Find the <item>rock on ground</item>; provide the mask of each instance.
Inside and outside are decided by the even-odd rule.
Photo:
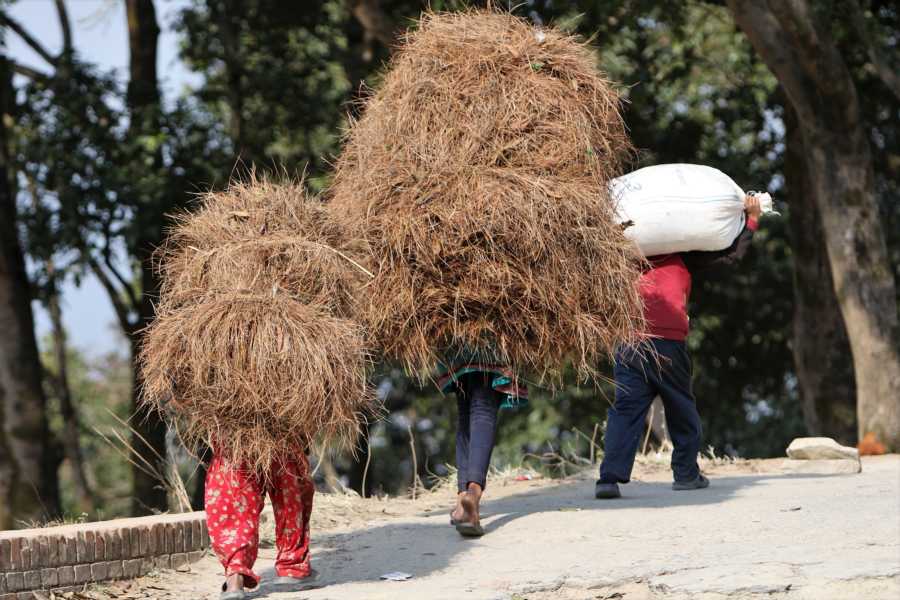
[[[265,582],[273,577],[271,547],[263,549],[257,566],[265,581],[251,597],[275,600],[625,600],[896,600],[900,593],[900,456],[864,457],[861,475],[821,476],[780,473],[781,460],[707,466],[713,485],[704,491],[672,492],[669,474],[657,465],[644,465],[636,471],[637,480],[623,487],[623,499],[602,501],[592,499],[594,473],[589,472],[561,481],[489,482],[484,510],[487,535],[477,540],[462,540],[448,524],[447,513],[454,497],[451,487],[417,500],[367,500],[323,495],[317,497],[313,565],[320,574],[312,589],[274,590]],[[217,599],[221,577],[219,564],[211,557],[194,565],[192,574],[160,573],[137,583],[154,587],[154,598]],[[413,579],[403,582],[378,581],[380,575],[394,571],[412,573]]]
[[[806,460],[827,459],[842,459],[859,460],[859,451],[855,448],[841,445],[831,438],[821,437],[812,437],[810,438],[797,438],[792,441],[786,451],[787,456],[792,459]]]

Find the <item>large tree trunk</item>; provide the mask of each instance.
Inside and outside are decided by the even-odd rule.
[[[0,216],[0,246],[2,250],[0,257],[0,324],[15,318],[15,312],[11,304],[15,292],[6,261],[8,243],[6,238],[9,234],[5,212],[15,204],[9,180],[9,168],[7,162],[7,154],[6,115],[12,98],[11,81],[12,75],[5,57],[0,54],[0,125],[0,207],[4,207],[4,214]],[[7,372],[5,355],[0,354],[0,434],[0,530],[12,529],[14,521],[14,493],[18,488],[18,466],[9,443],[6,425],[7,406],[12,402],[14,388],[6,388],[6,378],[3,374]],[[15,229],[13,225],[12,230],[12,240],[15,240]],[[8,250],[15,254],[16,248]],[[8,333],[3,337],[12,337]]]
[[[821,216],[835,293],[840,305],[851,347],[856,378],[858,426],[859,435],[872,432],[892,450],[900,449],[900,328],[896,307],[895,284],[889,262],[876,198],[869,142],[853,80],[834,41],[804,0],[727,0],[736,21],[782,85],[798,117],[805,153],[805,162],[813,196]]]
[[[156,65],[159,30],[152,0],[126,0],[130,55],[130,76],[127,93],[127,101],[131,114],[131,128],[134,135],[156,135],[159,130],[159,118],[161,107]],[[141,285],[137,325],[129,331],[133,364],[133,387],[132,398],[135,417],[133,424],[135,430],[132,442],[133,448],[156,466],[158,473],[166,474],[166,426],[157,413],[141,409],[140,398],[142,383],[140,366],[138,362],[144,328],[154,317],[153,302],[158,295],[159,283],[152,266],[152,253],[159,240],[158,232],[149,227],[145,227],[147,238],[137,240],[135,251],[140,263]],[[162,482],[135,466],[132,471],[134,480],[134,494],[133,513],[138,514],[167,509],[167,494]],[[135,219],[142,222],[143,216],[138,214]],[[150,207],[149,211],[155,211],[157,207]]]
[[[792,348],[806,428],[811,435],[832,437],[846,444],[855,445],[857,436],[855,383],[852,363],[847,359],[851,352],[843,319],[834,289],[821,220],[807,173],[803,140],[794,111],[788,104],[785,108],[786,150],[784,173],[787,199],[790,206],[790,229],[792,242],[794,293],[794,315]]]
[[[59,515],[60,509],[57,473],[58,458],[49,430],[46,415],[46,401],[41,382],[41,366],[35,337],[31,302],[32,296],[16,226],[17,219],[14,188],[10,179],[9,142],[4,118],[12,112],[13,101],[10,66],[6,58],[0,55],[0,110],[4,119],[0,126],[0,333],[0,388],[2,392],[4,433],[0,437],[0,470],[11,475],[18,471],[19,484],[12,486],[12,498],[0,512],[0,520],[9,520],[10,514],[3,515],[11,506],[13,516],[26,520]],[[14,470],[7,462],[6,445],[16,464]],[[8,485],[0,483],[0,491]]]

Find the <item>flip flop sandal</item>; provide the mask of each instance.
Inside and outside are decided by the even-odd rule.
[[[307,583],[314,581],[318,578],[319,573],[315,569],[311,569],[309,574],[305,577],[300,578],[288,576],[279,576],[270,582],[272,586],[289,586]]]
[[[244,590],[230,591],[226,591],[226,584],[222,583],[222,590],[220,596],[220,600],[244,600],[248,597]]]
[[[457,532],[464,537],[480,537],[486,533],[479,523],[457,522],[455,525]]]

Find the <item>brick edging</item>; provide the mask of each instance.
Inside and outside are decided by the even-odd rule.
[[[32,591],[65,589],[73,586],[142,576],[154,569],[182,568],[200,559],[209,547],[209,541],[205,511],[104,521],[37,529],[0,531],[0,600],[21,600],[34,598]]]

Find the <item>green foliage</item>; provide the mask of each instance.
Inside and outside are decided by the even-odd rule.
[[[327,159],[336,152],[343,120],[342,105],[350,95],[350,83],[341,62],[347,51],[347,40],[343,29],[348,18],[342,2],[337,0],[290,3],[267,0],[238,4],[229,0],[208,0],[181,12],[176,28],[182,34],[181,55],[191,68],[204,76],[202,87],[197,92],[197,98],[209,113],[228,126],[229,139],[223,140],[243,163],[267,170],[284,167],[290,174],[308,170],[312,182],[321,185],[328,166]]]
[[[201,0],[180,13],[175,24],[185,64],[203,78],[197,87],[155,109],[156,130],[134,134],[121,81],[74,56],[63,62],[49,82],[32,82],[19,89],[20,107],[15,123],[16,155],[26,195],[20,201],[28,248],[40,285],[56,285],[60,277],[82,277],[86,257],[110,258],[131,268],[162,239],[167,213],[188,204],[193,191],[223,185],[237,160],[264,170],[308,171],[311,185],[320,190],[327,184],[329,159],[338,151],[341,130],[363,83],[374,85],[389,50],[367,33],[342,0],[285,3],[274,0]],[[784,146],[780,95],[776,82],[718,2],[644,0],[531,0],[514,5],[516,13],[542,23],[553,22],[593,40],[601,66],[625,87],[627,124],[640,154],[637,166],[665,162],[694,162],[717,166],[746,188],[781,190]],[[718,452],[755,456],[780,455],[790,438],[803,433],[791,352],[793,299],[790,242],[785,225],[784,217],[765,220],[748,259],[734,274],[695,280],[691,310],[695,387],[708,441]],[[389,415],[372,428],[373,463],[368,477],[376,489],[394,492],[406,489],[412,481],[408,426],[413,426],[421,474],[447,475],[445,464],[454,462],[455,398],[442,396],[432,385],[421,387],[389,366],[382,366],[374,380],[385,394]],[[519,464],[524,453],[565,450],[587,456],[587,437],[605,420],[612,386],[593,387],[570,379],[554,391],[532,382],[529,408],[502,414],[495,463]],[[869,66],[864,42],[841,23],[841,3],[821,2],[855,77],[872,136],[875,173],[895,275],[900,278],[900,122],[897,100]],[[126,467],[91,433],[94,426],[112,426],[107,407],[124,417],[130,377],[121,357],[93,362],[72,354],[72,380],[83,414],[85,451],[109,516],[126,510]],[[868,2],[874,39],[895,56],[900,14],[891,2]],[[399,29],[410,26],[425,5],[415,0],[382,0],[386,18]],[[351,480],[360,468],[346,455],[336,465]],[[430,7],[458,11],[469,2],[433,0]]]
[[[97,501],[97,513],[85,515],[90,521],[129,516],[131,500],[130,468],[125,458],[116,452],[97,432],[109,435],[109,431],[115,429],[126,435],[118,420],[128,420],[130,413],[131,385],[131,366],[128,358],[116,352],[94,357],[70,347],[67,352],[67,370],[73,403],[79,409],[80,427],[80,440],[87,477]],[[64,461],[60,473],[60,487],[64,520],[82,520],[85,508],[81,506],[74,488],[74,478],[69,461]],[[53,352],[43,351],[42,359],[47,375],[45,381],[51,430],[60,431],[64,426],[59,404],[58,389],[49,383],[59,372]],[[45,348],[52,348],[52,340],[48,339],[41,344]]]

